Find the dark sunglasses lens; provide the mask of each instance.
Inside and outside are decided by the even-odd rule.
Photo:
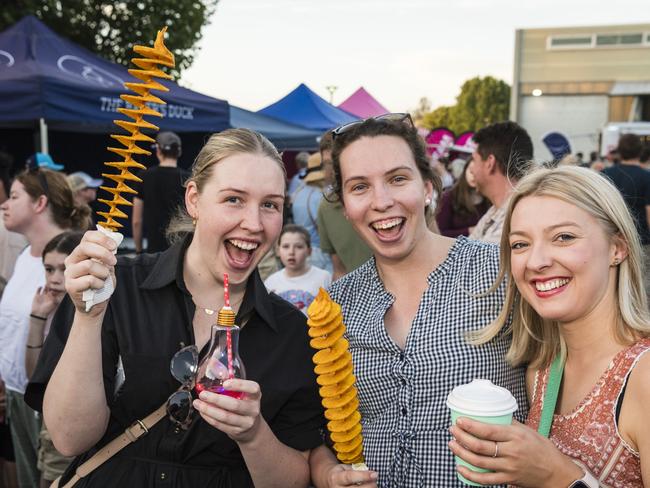
[[[181,383],[184,384],[191,382],[195,377],[198,367],[198,351],[196,346],[188,346],[177,352],[172,358],[170,365],[170,370],[175,379]]]
[[[170,396],[167,402],[167,412],[172,420],[181,424],[186,424],[188,421],[192,412],[192,397],[189,391],[182,390],[174,393]]]
[[[412,120],[409,113],[389,113],[376,117],[376,120],[387,120],[397,122],[408,122],[412,127]]]
[[[341,135],[351,130],[356,127],[362,123],[363,123],[363,120],[359,121],[354,121],[338,127],[332,131],[333,136],[336,137]]]

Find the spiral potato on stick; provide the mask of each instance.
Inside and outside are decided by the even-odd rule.
[[[105,165],[120,170],[117,174],[102,173],[103,177],[115,182],[115,187],[101,186],[102,189],[112,194],[112,199],[98,199],[109,206],[109,211],[97,212],[104,220],[99,225],[114,232],[124,226],[115,219],[119,218],[124,219],[128,216],[117,207],[121,205],[132,206],[131,202],[125,198],[123,194],[135,195],[137,192],[129,186],[129,182],[141,182],[141,180],[130,171],[135,168],[145,169],[145,166],[135,161],[134,155],[150,155],[151,152],[138,146],[138,142],[153,143],[154,139],[140,131],[146,129],[158,131],[158,126],[144,120],[144,116],[162,117],[161,113],[147,105],[147,103],[166,104],[163,100],[151,94],[152,89],[165,92],[169,89],[153,78],[171,79],[171,76],[162,71],[159,66],[171,67],[175,66],[174,56],[164,44],[165,27],[158,32],[153,48],[137,45],[132,49],[140,56],[131,60],[139,69],[129,69],[130,74],[142,82],[125,82],[125,86],[136,94],[123,94],[119,97],[134,108],[119,108],[118,111],[133,120],[114,120],[115,124],[129,133],[128,135],[120,134],[110,136],[123,145],[123,148],[110,147],[106,148],[121,157],[122,161],[106,162]]]
[[[145,166],[135,161],[134,155],[150,155],[151,152],[138,146],[139,142],[152,143],[154,139],[142,133],[143,129],[158,130],[157,126],[144,120],[143,116],[163,116],[147,103],[166,104],[163,100],[150,94],[150,90],[169,91],[166,87],[153,78],[171,79],[171,76],[162,71],[158,66],[174,67],[175,63],[173,55],[164,44],[165,27],[158,32],[153,47],[135,45],[133,49],[140,56],[131,60],[139,69],[129,69],[130,74],[142,82],[125,82],[125,86],[136,94],[123,94],[119,97],[128,104],[126,108],[119,108],[118,111],[133,120],[113,120],[116,125],[129,133],[110,135],[124,147],[108,147],[107,149],[121,157],[121,161],[104,162],[106,166],[118,169],[119,173],[102,173],[103,177],[114,182],[114,187],[100,186],[113,197],[97,199],[108,206],[108,210],[96,212],[104,219],[98,223],[97,229],[115,242],[117,248],[125,237],[117,230],[124,226],[115,219],[127,219],[127,215],[117,206],[132,206],[132,202],[126,199],[124,194],[134,195],[137,193],[129,184],[143,181],[130,171],[135,168],[145,169]],[[100,289],[89,288],[82,293],[82,299],[85,303],[86,312],[90,311],[95,304],[108,300],[114,291],[114,284],[110,275]]]
[[[308,308],[308,333],[311,338],[310,345],[317,350],[313,357],[319,390],[325,410],[325,416],[328,421],[327,425],[337,458],[343,463],[356,465],[364,462],[362,440],[361,416],[358,410],[359,403],[355,386],[355,378],[353,374],[352,356],[348,349],[349,343],[344,337],[345,330],[340,305],[331,300],[327,292],[321,288],[317,296]]]

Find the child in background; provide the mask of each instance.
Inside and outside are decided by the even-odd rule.
[[[306,314],[307,308],[316,296],[320,287],[327,288],[331,283],[331,276],[329,272],[315,266],[308,264],[307,259],[311,253],[311,241],[309,232],[303,227],[292,223],[283,227],[278,241],[277,252],[284,268],[271,275],[264,283],[268,290],[275,293],[298,308]]]
[[[65,259],[81,241],[84,233],[71,231],[59,234],[48,242],[44,248],[42,256],[45,269],[46,282],[45,287],[39,287],[33,299],[25,357],[25,365],[28,378],[32,375],[54,314],[66,293],[64,283]],[[38,468],[41,473],[40,488],[46,488],[63,473],[73,458],[61,455],[54,447],[49,434],[43,424],[40,432],[38,454]]]

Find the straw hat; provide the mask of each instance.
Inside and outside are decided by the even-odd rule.
[[[324,180],[325,176],[322,165],[320,153],[317,152],[311,155],[308,160],[307,165],[306,175],[304,178],[304,183],[311,183],[320,181]]]

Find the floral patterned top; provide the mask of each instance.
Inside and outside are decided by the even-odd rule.
[[[568,456],[598,479],[601,487],[624,488],[643,488],[639,453],[630,446],[619,434],[616,416],[617,405],[628,379],[630,373],[638,361],[650,348],[650,338],[646,338],[619,352],[613,359],[590,393],[586,396],[572,412],[566,415],[554,415],[550,439],[562,453]],[[536,373],[532,403],[527,422],[531,428],[537,429],[540,420],[544,396],[548,382],[549,368]]]

